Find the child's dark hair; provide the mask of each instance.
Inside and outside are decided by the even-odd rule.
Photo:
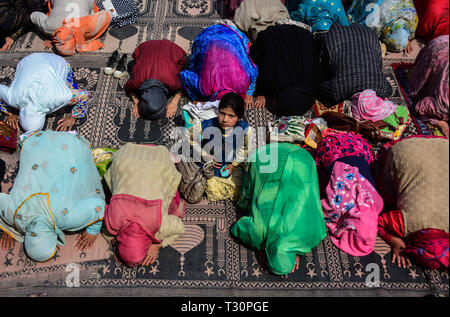
[[[245,110],[245,103],[243,98],[239,95],[233,92],[229,93],[225,94],[220,101],[219,106],[219,111],[220,109],[229,108],[227,107],[232,108],[234,112],[240,120],[244,116]]]

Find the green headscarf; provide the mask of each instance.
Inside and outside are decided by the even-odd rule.
[[[313,159],[307,151],[295,145],[284,143],[273,143],[259,148],[249,157],[249,170],[244,179],[239,206],[248,210],[250,214],[238,220],[231,229],[232,234],[248,245],[259,250],[265,249],[269,268],[273,273],[281,275],[289,273],[295,265],[296,256],[308,253],[326,236],[326,228],[322,212],[316,167]]]

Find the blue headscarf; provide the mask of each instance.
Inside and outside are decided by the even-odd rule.
[[[0,194],[0,227],[20,242],[24,242],[25,252],[33,259],[37,261],[46,261],[54,255],[57,245],[65,242],[63,230],[76,231],[85,228],[89,234],[96,234],[100,232],[105,206],[105,199],[100,177],[95,166],[89,144],[85,138],[66,132],[58,132],[49,130],[36,132],[23,141],[20,159],[20,168],[13,187],[9,194]]]

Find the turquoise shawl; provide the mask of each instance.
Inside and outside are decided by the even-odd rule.
[[[29,257],[37,261],[46,261],[55,254],[57,243],[64,244],[65,240],[62,230],[77,231],[86,227],[89,234],[98,234],[101,228],[105,204],[105,198],[100,178],[96,169],[88,142],[84,137],[65,132],[57,132],[49,130],[35,133],[26,139],[23,144],[20,156],[20,168],[13,187],[9,194],[0,193],[0,228],[17,240],[24,243],[25,250]]]

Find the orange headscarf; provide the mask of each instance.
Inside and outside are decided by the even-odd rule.
[[[78,52],[94,51],[105,45],[97,40],[107,29],[111,20],[110,14],[106,11],[99,11],[88,16],[77,18],[65,19],[61,27],[57,29],[53,35],[53,42],[58,53],[65,56],[72,55],[77,51]]]

